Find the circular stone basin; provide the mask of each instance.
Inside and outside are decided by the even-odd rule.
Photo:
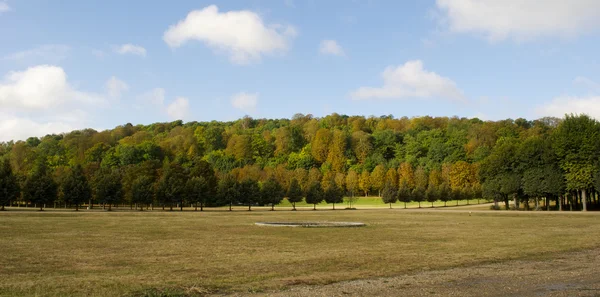
[[[357,222],[256,222],[255,224],[259,226],[287,227],[305,227],[309,228],[328,227],[362,227],[367,225],[365,223]]]

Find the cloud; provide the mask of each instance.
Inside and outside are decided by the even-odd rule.
[[[106,82],[105,86],[110,97],[116,98],[120,98],[122,93],[128,90],[129,90],[129,86],[124,82],[120,80],[117,77],[113,76]]]
[[[0,108],[4,109],[43,110],[74,102],[93,104],[103,103],[103,98],[95,94],[82,92],[73,88],[68,81],[65,71],[61,67],[46,65],[31,67],[24,71],[8,73],[0,84]]]
[[[335,40],[322,40],[319,47],[319,50],[321,54],[325,54],[339,56],[345,56],[344,50],[342,48]]]
[[[65,71],[61,67],[46,65],[40,65],[21,71],[8,72],[0,83],[0,141],[21,140],[31,136],[43,136],[47,134],[66,132],[77,129],[88,127],[91,116],[81,108],[96,108],[105,106],[104,98],[100,95],[81,91],[74,88],[68,81]]]
[[[521,1],[515,0],[500,1],[496,0],[437,0],[436,4],[441,16],[440,21],[443,26],[447,26],[452,32],[461,33],[473,33],[482,34],[492,41],[498,41],[510,38],[518,40],[524,40],[542,36],[572,36],[596,29],[600,24],[600,1],[594,0],[574,0],[570,1],[558,0],[547,0],[541,1],[525,0]]]
[[[428,98],[437,97],[461,101],[464,100],[463,92],[457,87],[455,82],[448,78],[439,75],[434,72],[427,71],[423,69],[422,61],[419,60],[409,61],[402,65],[396,67],[392,66],[387,67],[381,75],[385,84],[381,87],[362,87],[358,89],[350,94],[351,98],[356,100],[365,99],[391,99],[414,98]]]
[[[254,93],[252,94],[244,92],[241,92],[236,94],[231,97],[231,103],[234,108],[242,110],[246,112],[254,112],[258,103],[258,98],[259,94],[258,93]]]
[[[292,8],[296,8],[295,4],[293,0],[284,0],[284,3],[287,7]]]
[[[537,107],[536,112],[540,117],[547,116],[563,117],[566,114],[586,114],[600,120],[600,96],[588,96],[584,97],[570,96],[563,96],[555,98],[549,103]]]
[[[173,25],[164,33],[163,40],[172,48],[177,48],[192,40],[202,41],[216,52],[224,52],[230,56],[231,62],[238,64],[245,64],[255,61],[259,61],[263,55],[285,52],[290,46],[291,39],[296,35],[295,27],[276,24],[265,25],[260,15],[247,10],[220,12],[215,4],[200,10],[191,11],[186,18]]]
[[[124,45],[116,46],[114,47],[114,51],[119,54],[123,55],[127,54],[131,54],[140,56],[145,57],[147,53],[146,49],[143,47],[137,45],[129,44],[122,44]]]
[[[55,63],[65,59],[70,51],[70,47],[66,45],[45,45],[32,49],[13,53],[3,57],[3,60],[21,61],[28,60],[36,60],[41,59],[45,61],[51,61]]]
[[[0,2],[0,13],[2,13],[6,12],[11,11],[11,7],[5,2]]]
[[[184,119],[188,116],[189,112],[189,101],[187,98],[181,97],[177,97],[175,100],[168,105],[166,110],[168,115],[173,119],[180,120]]]

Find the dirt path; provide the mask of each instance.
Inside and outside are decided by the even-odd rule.
[[[235,294],[230,296],[389,296],[600,296],[600,248],[558,255],[552,260],[529,261],[523,260],[456,268],[445,270],[429,271],[395,277],[364,280],[347,281],[323,286],[303,286],[293,287],[285,291],[261,293],[257,294]]]

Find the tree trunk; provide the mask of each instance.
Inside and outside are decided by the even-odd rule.
[[[0,211],[5,211],[5,206],[3,205],[1,205]]]
[[[202,201],[200,204],[200,211],[203,211],[204,204]]]
[[[407,208],[407,204],[405,200],[404,202],[404,208],[405,210]]]
[[[296,211],[295,202],[291,203],[293,204],[293,211]]]
[[[77,203],[75,203],[76,209],[77,212],[79,209],[79,204]]]
[[[444,201],[444,207],[447,207],[447,201]]]
[[[183,203],[181,203],[180,206],[180,211],[183,211]]]
[[[40,203],[40,207],[39,211],[43,211],[43,204]]]
[[[173,203],[170,203],[170,211],[174,210],[173,209]]]
[[[581,199],[582,203],[582,207],[583,207],[582,211],[587,211],[587,203],[586,199],[587,199],[586,195],[586,191],[584,188],[582,191]]]
[[[333,203],[333,210],[335,210],[335,203]]]
[[[392,209],[392,203],[390,201],[389,206],[389,208]]]
[[[514,199],[515,210],[519,210],[519,206],[517,197],[515,194],[513,199]]]
[[[248,211],[251,211],[251,204],[249,204],[248,207]]]
[[[421,201],[418,201],[418,208],[421,208]]]
[[[194,204],[195,208],[194,210],[197,211],[197,203]]]
[[[434,206],[434,202],[431,202],[431,208],[435,207]]]
[[[232,211],[232,201],[230,201],[229,207],[229,211]]]
[[[271,207],[272,205],[271,211],[274,211],[274,203],[272,203],[272,204]]]
[[[313,204],[313,210],[316,210],[316,204]]]
[[[469,199],[467,197],[466,201],[467,199],[467,205],[469,205]]]
[[[108,211],[112,211],[112,204],[109,203],[108,207]]]

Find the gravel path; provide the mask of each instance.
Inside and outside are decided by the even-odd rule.
[[[349,281],[320,286],[297,286],[284,291],[253,294],[235,294],[230,296],[389,296],[600,296],[600,248],[558,255],[552,260],[522,260],[455,268],[443,270],[419,272],[414,274],[385,278]]]

